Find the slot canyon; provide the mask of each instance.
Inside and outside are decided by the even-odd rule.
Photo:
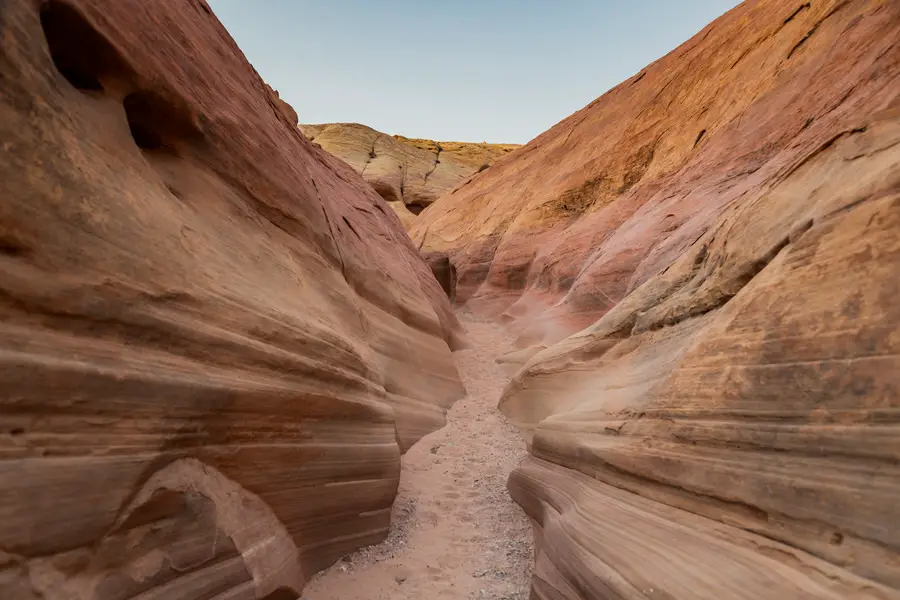
[[[678,47],[524,145],[438,141],[390,135],[356,123],[312,124],[256,72],[206,0],[0,0],[0,600],[900,600],[900,3],[896,0],[744,0]]]

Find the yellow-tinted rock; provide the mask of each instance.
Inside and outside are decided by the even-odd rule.
[[[304,134],[324,149],[345,161],[367,180],[382,197],[393,205],[404,223],[413,221],[407,214],[417,214],[441,195],[455,188],[477,172],[485,170],[502,157],[516,149],[517,145],[453,142],[439,142],[388,135],[359,124],[339,123],[320,125],[299,125]],[[406,211],[401,210],[405,204]]]

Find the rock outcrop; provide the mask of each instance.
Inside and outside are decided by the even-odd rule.
[[[441,142],[388,135],[359,124],[337,123],[321,125],[299,125],[304,134],[324,149],[345,161],[364,177],[397,212],[406,227],[411,227],[416,215],[440,196],[461,184],[474,174],[485,170],[500,158],[516,149],[518,145],[454,142]]]
[[[501,316],[520,332],[519,349],[505,361],[522,367],[504,393],[500,408],[518,424],[530,443],[531,455],[512,475],[508,487],[536,524],[537,558],[532,594],[542,600],[617,598],[717,599],[722,598],[900,598],[900,114],[900,3],[876,0],[803,2],[751,0],[732,10],[674,51],[436,203],[412,227],[413,240],[426,251],[446,251],[458,271],[457,299]]]
[[[266,85],[266,89],[272,100],[288,121],[298,126],[299,119],[298,115],[293,107],[287,102],[281,98],[279,92],[267,84]]]
[[[7,0],[0,4],[0,179],[4,191],[0,203],[0,597],[19,600],[225,599],[295,598],[309,576],[353,548],[382,540],[388,530],[403,449],[442,425],[444,409],[464,393],[451,356],[460,331],[445,295],[388,206],[353,170],[306,140],[202,0]]]
[[[452,304],[455,300],[455,290],[457,275],[455,268],[447,255],[441,252],[432,252],[423,254],[423,258],[430,268],[433,274]]]

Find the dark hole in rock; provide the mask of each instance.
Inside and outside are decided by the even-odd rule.
[[[8,237],[0,237],[0,255],[4,255],[12,257],[19,257],[28,254],[28,248],[16,239]]]
[[[197,133],[186,109],[180,109],[156,93],[147,91],[140,91],[127,95],[123,101],[123,105],[131,134],[137,146],[146,151],[162,150],[173,151],[178,143]]]
[[[411,204],[406,206],[408,210],[414,214],[415,215],[419,215],[425,208],[426,207],[416,204]]]
[[[387,202],[398,202],[402,201],[402,189],[399,191],[388,183],[381,180],[375,180],[370,183],[374,190]]]
[[[129,116],[128,121],[131,134],[137,146],[144,150],[153,150],[163,148],[163,141],[161,136],[152,130],[152,127],[148,127],[146,123],[137,118],[133,118],[129,112]]]
[[[707,131],[708,130],[702,129],[699,133],[695,141],[694,146],[695,147],[698,145],[705,135]]]
[[[13,436],[19,436],[24,434],[25,432],[24,428],[13,428],[8,432]]]
[[[124,71],[124,63],[116,50],[109,41],[94,28],[81,13],[67,3],[57,0],[49,0],[42,5],[40,11],[40,20],[48,45],[51,57],[57,70],[76,88],[84,91],[103,90],[102,79]]]
[[[844,535],[838,532],[834,532],[831,537],[831,543],[834,545],[840,545],[843,543]]]

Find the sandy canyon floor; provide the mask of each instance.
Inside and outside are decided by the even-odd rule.
[[[500,327],[464,312],[458,315],[468,331],[471,349],[455,352],[458,369],[469,394],[448,412],[446,427],[422,439],[403,457],[400,487],[395,503],[391,535],[384,543],[359,550],[315,577],[304,591],[303,600],[388,600],[454,599],[525,600],[528,596],[533,549],[531,528],[523,512],[511,499],[506,490],[507,475],[527,451],[517,431],[495,407],[508,377],[494,359],[509,348],[511,340]]]

